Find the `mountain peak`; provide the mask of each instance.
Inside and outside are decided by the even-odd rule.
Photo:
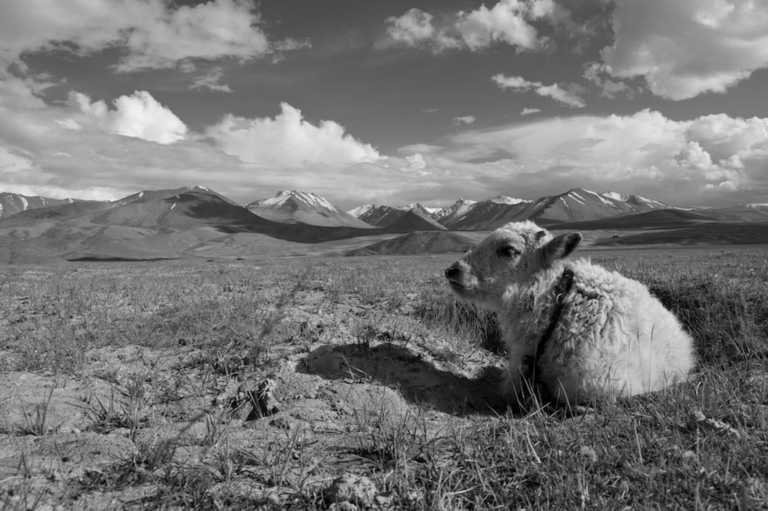
[[[290,201],[295,201],[301,203],[310,208],[315,209],[325,210],[338,213],[338,209],[324,197],[310,192],[305,192],[293,190],[281,190],[274,197],[258,201],[252,204],[262,207],[272,207],[277,208],[281,207]]]
[[[523,203],[530,203],[530,200],[513,197],[502,195],[500,195],[489,200],[496,204],[515,205]]]

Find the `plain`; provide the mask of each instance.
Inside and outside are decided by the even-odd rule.
[[[193,260],[132,263],[65,263],[55,266],[4,266],[0,276],[0,508],[25,509],[46,504],[89,509],[174,507],[200,508],[324,509],[344,501],[361,509],[753,509],[768,502],[768,264],[768,248],[756,247],[602,249],[577,253],[644,282],[679,317],[696,340],[701,362],[692,381],[663,392],[576,411],[536,401],[507,406],[494,396],[504,362],[493,320],[456,303],[440,274],[454,256],[303,257]],[[333,481],[344,473],[369,478],[343,491]]]

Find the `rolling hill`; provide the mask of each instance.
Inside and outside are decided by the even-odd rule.
[[[681,227],[704,222],[712,222],[717,220],[716,216],[708,215],[704,212],[676,209],[661,209],[647,212],[580,222],[561,223],[556,225],[558,229],[574,229],[589,230],[612,229],[657,229]]]
[[[681,228],[665,230],[657,230],[626,235],[614,235],[608,238],[596,240],[595,245],[608,246],[639,245],[655,245],[662,244],[685,245],[761,244],[768,244],[768,223],[703,223]]]
[[[75,202],[75,199],[55,199],[39,196],[29,196],[18,194],[4,192],[0,194],[0,219],[5,218],[26,211]]]
[[[401,255],[424,254],[462,253],[472,248],[475,244],[474,240],[461,234],[441,231],[430,231],[428,232],[413,232],[391,239],[382,241],[357,249],[349,251],[345,254],[351,256],[370,255]]]
[[[189,251],[217,238],[238,233],[265,234],[274,238],[301,243],[313,243],[371,234],[372,228],[361,229],[348,227],[338,228],[274,222],[260,217],[213,191],[202,187],[186,187],[177,189],[145,191],[137,193],[113,202],[79,202],[26,211],[0,221],[0,262],[31,262],[55,259],[155,259],[180,257]]]

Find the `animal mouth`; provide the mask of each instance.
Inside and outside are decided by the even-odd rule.
[[[448,280],[448,282],[450,286],[454,291],[459,292],[464,291],[466,290],[465,286],[458,282],[453,280]]]

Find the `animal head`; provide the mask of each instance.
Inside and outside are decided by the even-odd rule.
[[[501,298],[507,288],[514,284],[523,285],[533,279],[538,272],[551,268],[556,262],[569,256],[581,242],[582,236],[578,233],[570,233],[554,236],[534,223],[529,221],[506,224],[492,233],[461,259],[445,269],[445,275],[452,289],[459,297],[491,310],[497,310],[501,303]]]

